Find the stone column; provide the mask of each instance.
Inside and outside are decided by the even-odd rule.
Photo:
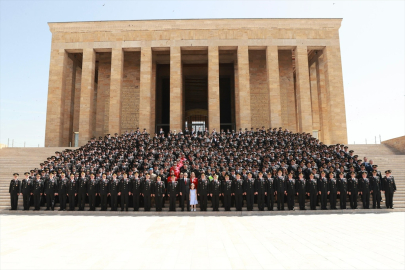
[[[320,130],[319,110],[318,97],[317,76],[316,67],[317,63],[315,61],[309,68],[310,83],[311,99],[312,116],[312,120],[313,130]]]
[[[73,146],[73,142],[71,138],[73,132],[73,113],[75,84],[76,68],[76,61],[67,56],[66,60],[65,87],[64,101],[63,124],[63,130],[62,134],[63,138],[61,146],[69,146],[71,141]]]
[[[80,105],[79,128],[79,145],[81,146],[85,144],[90,140],[93,135],[93,131],[92,129],[93,123],[94,97],[94,90],[95,82],[94,84],[95,74],[95,64],[96,56],[95,52],[93,48],[83,49],[82,74],[81,84]]]
[[[277,127],[282,127],[281,108],[280,85],[279,65],[278,56],[278,46],[268,46],[266,52],[267,81],[268,83],[269,96],[270,112],[270,121],[269,126],[273,128]]]
[[[313,130],[312,125],[311,97],[310,89],[309,76],[308,59],[307,46],[296,46],[295,57],[296,81],[296,94],[297,110],[297,114],[298,132],[304,132],[312,134]]]
[[[106,106],[107,102],[106,101],[109,97],[110,82],[111,72],[111,53],[99,53],[98,64],[98,74],[97,93],[96,116],[96,128],[95,137],[104,136],[109,132],[106,132],[105,127],[106,115],[108,115],[106,112]]]
[[[177,46],[170,48],[170,129],[174,132],[175,129],[177,133],[183,126],[183,102],[182,79],[182,75],[181,52],[181,48]]]
[[[247,127],[250,131],[251,123],[251,117],[250,94],[250,86],[249,67],[248,46],[239,46],[237,51],[238,71],[238,93],[239,107],[239,111],[236,112],[236,115],[240,120],[236,122],[241,124],[237,129],[242,128],[243,130]]]
[[[319,107],[320,131],[320,140],[326,144],[330,144],[329,120],[329,116],[328,97],[327,90],[325,84],[324,61],[323,55],[318,57],[316,64],[316,71],[317,83]]]
[[[124,54],[122,48],[113,48],[112,51],[111,67],[110,88],[109,116],[109,132],[112,136],[116,133],[121,134],[121,118],[122,114],[121,110],[122,104],[122,92],[123,74]]]
[[[209,46],[208,49],[208,126],[211,132],[215,128],[218,133],[220,130],[220,110],[219,75],[219,63],[218,46]]]
[[[152,65],[152,52],[151,47],[141,47],[140,74],[140,94],[139,117],[139,127],[142,131],[144,127],[148,133],[153,134],[155,130],[151,126],[151,120],[150,122],[151,112],[151,87]]]
[[[327,91],[329,95],[329,117],[330,139],[330,143],[333,144],[340,143],[347,144],[347,131],[346,120],[345,103],[343,85],[342,69],[340,51],[340,46],[328,46],[323,49],[324,59],[325,80]]]
[[[45,141],[45,147],[53,147],[62,146],[63,134],[63,121],[64,101],[66,69],[67,59],[68,56],[66,51],[63,49],[58,50],[51,50],[49,77],[48,91],[47,108],[46,129],[45,134],[46,134]]]

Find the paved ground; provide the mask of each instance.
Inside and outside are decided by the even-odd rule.
[[[205,269],[209,268],[220,269],[258,269],[262,268],[271,269],[291,268],[296,269],[348,269],[352,268],[369,269],[386,269],[390,268],[405,269],[405,212],[379,214],[268,216],[233,217],[139,216],[40,216],[0,215],[0,269],[118,269],[137,269],[141,268],[160,269]]]

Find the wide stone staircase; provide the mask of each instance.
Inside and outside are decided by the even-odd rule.
[[[315,214],[329,213],[371,212],[405,211],[405,155],[401,155],[383,144],[377,145],[349,145],[349,149],[353,149],[358,156],[362,159],[366,156],[369,160],[371,159],[379,166],[378,168],[384,175],[384,171],[388,169],[392,170],[392,174],[395,178],[397,189],[394,196],[394,210],[389,210],[385,208],[385,202],[382,203],[382,210],[362,210],[362,204],[359,199],[358,206],[360,210],[350,211],[352,210],[302,211],[298,210],[294,211],[274,211],[270,213],[277,214],[300,214],[317,213]],[[62,151],[67,147],[49,147],[47,148],[6,148],[0,149],[0,211],[4,213],[38,214],[39,212],[8,211],[10,208],[10,199],[8,191],[10,181],[14,172],[20,173],[20,180],[24,179],[23,173],[37,167],[48,157],[54,155],[55,151]],[[262,213],[268,214],[269,212],[246,212],[246,202],[241,215],[246,215]],[[220,213],[225,214],[237,214],[234,207],[230,212],[223,212],[224,208],[220,207]],[[76,212],[64,212],[62,213],[81,214],[91,214],[96,212]],[[22,210],[22,196],[19,196],[18,209]],[[154,204],[152,204],[152,212],[145,213],[142,208],[138,213],[154,214]],[[205,214],[213,214],[210,201],[208,204],[208,212]],[[168,201],[166,203],[162,213],[168,213]],[[39,211],[42,213],[48,213],[59,214],[62,212],[47,212]],[[309,210],[309,201],[307,199],[306,206]],[[349,203],[347,199],[347,207],[350,208]],[[294,208],[298,208],[297,201]],[[254,210],[258,210],[256,204]],[[187,212],[181,212],[181,214],[187,214]],[[382,195],[383,200],[385,201],[384,195]],[[42,211],[46,207],[41,207]],[[177,212],[181,209],[177,207]],[[287,203],[284,208],[287,209]],[[131,211],[131,215],[135,213]],[[180,215],[180,212],[175,213]]]

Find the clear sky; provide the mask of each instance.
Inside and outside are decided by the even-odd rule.
[[[404,67],[405,7],[404,1],[236,1],[83,1],[70,1],[0,0],[0,143],[7,144],[8,140],[16,146],[44,146],[51,37],[47,22],[120,20],[207,18],[343,18],[340,36],[349,143],[374,143],[376,135],[384,140],[405,135],[405,71]]]

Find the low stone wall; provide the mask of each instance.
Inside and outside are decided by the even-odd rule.
[[[382,141],[382,144],[384,144],[390,147],[403,154],[405,154],[405,136],[401,136],[396,138],[384,141]]]

